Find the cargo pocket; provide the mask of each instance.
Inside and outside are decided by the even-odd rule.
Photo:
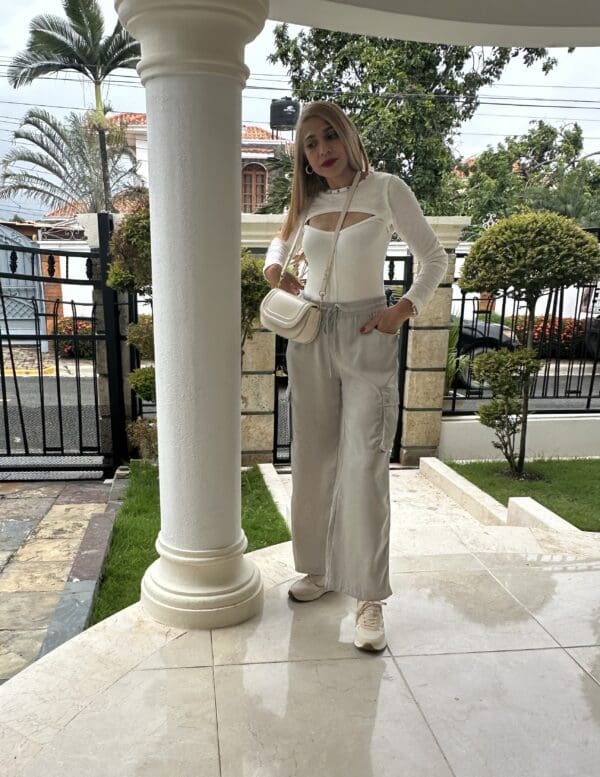
[[[380,451],[391,452],[395,440],[399,410],[399,392],[397,386],[388,386],[380,389],[382,408],[382,431],[380,443]]]

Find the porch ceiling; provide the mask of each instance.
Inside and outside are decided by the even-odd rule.
[[[490,44],[510,46],[600,46],[600,4],[595,0],[570,0],[569,4],[561,0],[504,0],[500,3],[465,0],[302,0],[271,0],[269,18],[276,20],[346,32],[429,42],[464,44]]]

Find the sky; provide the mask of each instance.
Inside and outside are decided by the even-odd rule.
[[[463,125],[454,143],[454,151],[462,157],[472,156],[501,141],[508,135],[526,134],[531,122],[542,119],[557,126],[578,121],[584,132],[584,153],[600,152],[600,83],[595,76],[600,70],[600,48],[581,48],[570,54],[564,49],[551,49],[552,54],[558,58],[558,64],[549,75],[544,75],[539,65],[528,68],[519,60],[512,60],[497,84],[480,91],[481,104],[473,118]],[[63,116],[72,109],[82,110],[93,105],[93,91],[73,72],[36,81],[32,85],[15,90],[7,83],[6,74],[8,62],[26,45],[30,20],[39,13],[63,15],[61,0],[28,0],[28,2],[5,4],[0,31],[0,159],[11,147],[13,133],[24,113],[32,106],[45,107],[56,116]],[[283,66],[269,64],[266,59],[273,48],[273,22],[267,22],[262,32],[246,49],[246,61],[251,74],[243,94],[242,118],[244,122],[269,128],[269,109],[271,99],[291,94]],[[105,100],[114,111],[145,112],[145,93],[134,70],[118,72],[105,89]],[[46,208],[31,200],[20,199],[18,203],[0,200],[0,218],[10,218],[17,211],[24,217],[33,218],[42,214]],[[100,0],[105,19],[107,32],[112,31],[116,18],[112,0]],[[291,26],[291,32],[300,28]]]

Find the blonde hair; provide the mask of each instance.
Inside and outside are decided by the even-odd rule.
[[[304,124],[308,119],[319,118],[326,122],[333,128],[344,145],[347,153],[350,166],[353,170],[367,171],[369,167],[369,160],[363,144],[353,123],[339,106],[333,102],[315,101],[306,105],[303,109],[296,127],[296,134],[294,148],[293,181],[290,207],[280,234],[283,239],[289,238],[300,215],[312,198],[328,188],[326,180],[317,174],[307,174],[305,169],[308,163],[304,151]]]

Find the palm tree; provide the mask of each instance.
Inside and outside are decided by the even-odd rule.
[[[293,154],[291,144],[282,149],[275,151],[275,156],[265,161],[266,166],[271,175],[267,201],[255,212],[260,213],[283,213],[290,205],[293,170]]]
[[[75,70],[93,82],[95,91],[95,123],[99,141],[104,207],[108,212],[111,208],[111,198],[109,166],[107,155],[105,110],[102,98],[102,84],[106,77],[117,68],[134,68],[140,57],[140,47],[118,21],[111,35],[105,37],[104,18],[97,0],[63,0],[63,8],[67,19],[52,15],[38,15],[30,22],[30,35],[26,49],[15,56],[8,68],[8,82],[15,88],[32,83],[37,77],[68,70]]]
[[[96,212],[103,209],[104,191],[100,151],[89,115],[82,117],[75,113],[69,114],[64,122],[41,109],[32,109],[25,115],[20,128],[14,134],[15,139],[27,140],[30,145],[15,145],[3,160],[2,185],[0,189],[0,199],[10,198],[18,193],[43,202],[51,208],[74,205],[80,210]],[[107,146],[106,161],[109,186],[115,196],[136,196],[144,186],[136,172],[137,166],[133,150],[127,145],[123,126],[109,127],[106,134]],[[33,165],[32,169],[19,169],[18,163]]]

